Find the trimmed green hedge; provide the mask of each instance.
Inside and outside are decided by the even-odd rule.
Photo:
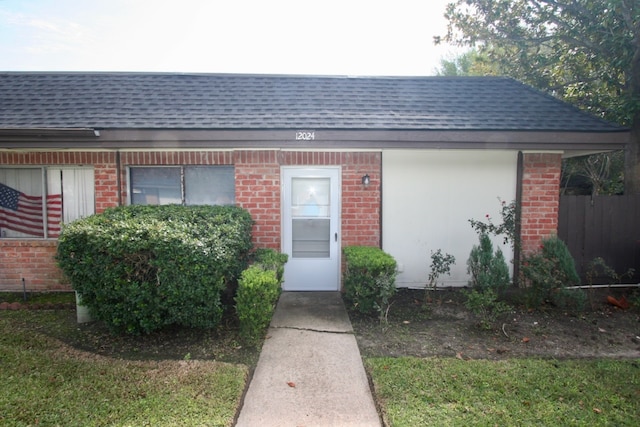
[[[385,315],[389,299],[396,293],[395,281],[397,270],[397,264],[394,258],[377,247],[357,246],[349,246],[343,248],[346,264],[343,281],[345,290],[345,298],[352,307],[362,313],[370,314],[376,312],[381,316]]]
[[[254,254],[254,260],[252,265],[242,273],[238,286],[237,294],[235,298],[236,304],[236,313],[239,320],[241,337],[249,343],[257,342],[270,322],[280,293],[284,270],[284,266],[289,257],[272,249],[258,249]]]
[[[249,252],[252,248],[251,237],[252,219],[247,211],[233,206],[193,206],[166,205],[162,206],[127,206],[107,210],[103,213],[76,221],[63,228],[59,241],[57,259],[60,266],[82,298],[94,318],[104,321],[114,330],[130,333],[147,333],[167,325],[181,325],[190,327],[211,328],[218,325],[223,311],[221,296],[226,287],[235,282],[246,266]]]

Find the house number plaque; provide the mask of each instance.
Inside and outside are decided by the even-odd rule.
[[[298,140],[311,141],[315,139],[315,132],[303,131],[297,131],[295,134],[295,139]]]

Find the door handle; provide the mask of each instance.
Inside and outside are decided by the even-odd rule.
[[[334,238],[335,238],[335,242],[337,242],[338,236],[337,232],[336,231]]]

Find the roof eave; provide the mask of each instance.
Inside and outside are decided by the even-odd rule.
[[[629,141],[630,133],[626,128],[609,132],[565,131],[466,130],[404,130],[304,129],[308,133],[314,133],[312,138],[299,135],[300,129],[96,129],[22,129],[16,130],[0,129],[0,148],[21,150],[30,149],[71,149],[75,150],[98,149],[112,150],[125,149],[236,149],[263,148],[300,149],[470,149],[568,150],[595,151],[623,149]]]
[[[93,128],[0,128],[0,142],[9,139],[32,141],[33,140],[46,140],[65,139],[69,138],[76,139],[84,139],[89,138],[94,139],[100,136],[100,131]]]

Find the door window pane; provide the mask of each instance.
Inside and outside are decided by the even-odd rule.
[[[295,258],[330,258],[330,243],[329,239],[330,233],[330,219],[301,218],[293,219],[292,228],[292,233],[293,237],[292,244],[292,256]]]
[[[292,257],[297,258],[330,258],[330,179],[326,178],[293,178],[291,191],[292,201]]]
[[[330,199],[330,180],[327,178],[292,178],[292,217],[329,217]]]

